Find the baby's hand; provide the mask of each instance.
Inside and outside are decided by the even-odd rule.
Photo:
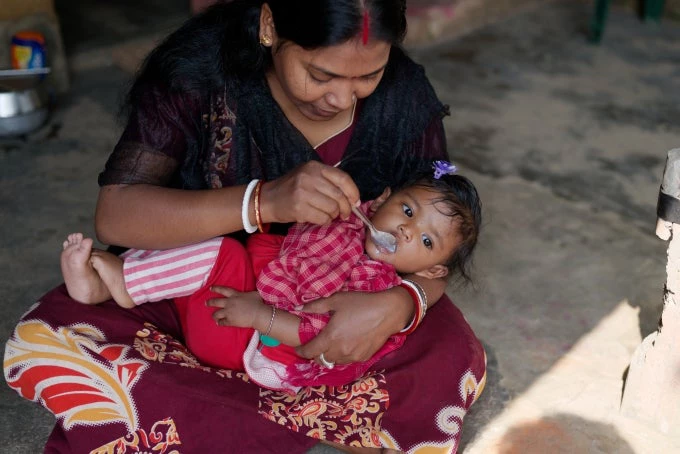
[[[226,297],[224,298],[213,298],[206,301],[206,306],[218,308],[213,314],[213,318],[219,326],[232,326],[257,329],[263,322],[268,323],[271,312],[269,306],[265,305],[258,292],[255,291],[242,293],[228,287],[214,286],[211,290]]]

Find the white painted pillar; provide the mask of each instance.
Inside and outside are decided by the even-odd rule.
[[[680,429],[680,149],[675,149],[668,152],[667,160],[659,197],[657,229],[656,233],[659,238],[669,241],[666,270],[667,278],[664,290],[662,317],[657,331],[647,336],[633,354],[623,393],[621,411],[624,415],[651,423],[664,433],[677,433]]]

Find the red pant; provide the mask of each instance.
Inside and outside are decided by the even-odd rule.
[[[284,237],[279,235],[263,234],[256,234],[249,237],[246,247],[234,239],[226,237],[222,242],[216,262],[205,285],[191,296],[176,298],[175,303],[179,313],[186,344],[190,351],[203,363],[211,366],[236,370],[244,370],[242,358],[243,353],[254,332],[252,328],[222,327],[217,325],[211,316],[217,308],[205,306],[207,299],[224,297],[210,290],[211,286],[218,285],[232,288],[241,292],[255,291],[255,278],[267,263],[277,257]]]

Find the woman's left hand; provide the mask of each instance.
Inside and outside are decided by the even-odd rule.
[[[412,304],[393,288],[382,292],[373,293],[353,292],[338,292],[332,296],[314,301],[305,305],[301,311],[312,313],[331,313],[330,321],[317,336],[306,344],[297,348],[297,352],[300,356],[311,359],[323,354],[326,360],[339,364],[364,361],[370,358],[386,341],[391,335],[399,331],[404,325],[412,309]]]
[[[218,308],[212,316],[216,323],[221,326],[232,326],[248,328],[255,327],[259,317],[269,317],[270,309],[264,304],[262,299],[257,291],[245,292],[239,292],[231,288],[219,286],[213,286],[211,290],[226,297],[224,298],[211,298],[206,301],[207,306]]]

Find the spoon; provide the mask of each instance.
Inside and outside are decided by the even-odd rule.
[[[366,216],[357,207],[353,206],[351,208],[354,214],[369,228],[372,239],[380,251],[392,254],[396,251],[396,239],[392,234],[378,230]],[[342,160],[332,166],[338,168],[342,162]]]
[[[366,216],[356,207],[352,205],[352,211],[369,229],[372,238],[379,250],[392,254],[396,251],[396,238],[390,233],[378,230]]]

